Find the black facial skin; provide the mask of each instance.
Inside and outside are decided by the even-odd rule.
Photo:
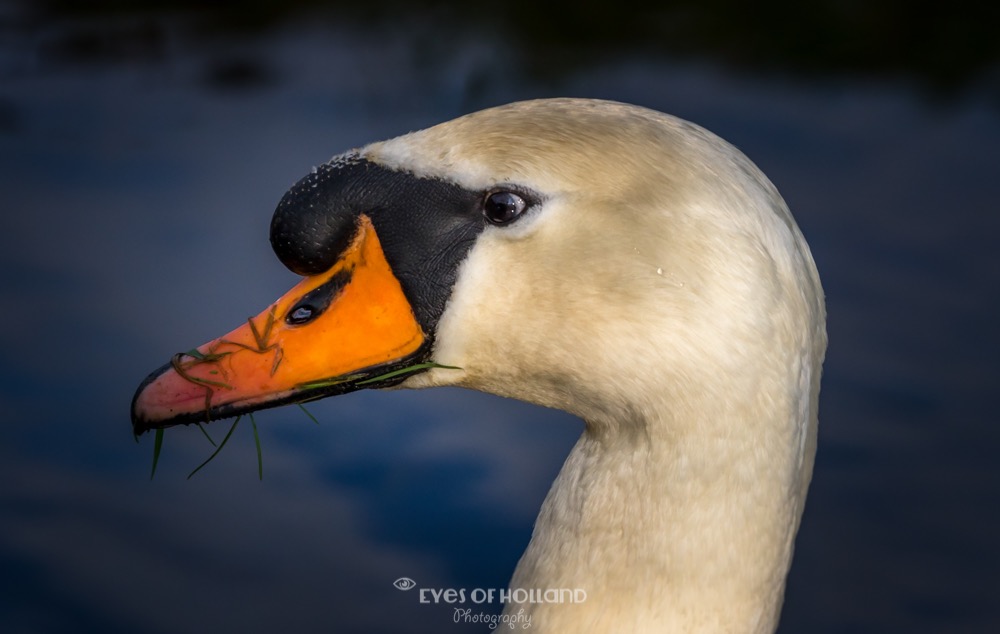
[[[314,275],[326,271],[336,262],[355,236],[359,217],[363,214],[370,218],[392,271],[399,281],[420,325],[428,336],[432,336],[456,280],[457,268],[486,224],[482,211],[485,192],[469,190],[441,180],[418,177],[406,172],[395,171],[355,156],[325,164],[301,180],[286,193],[276,209],[271,225],[271,244],[279,259],[291,270],[302,275]]]

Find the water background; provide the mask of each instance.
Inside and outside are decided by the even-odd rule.
[[[448,2],[388,3],[353,9],[292,1],[277,8],[224,2],[208,14],[185,2],[159,2],[140,10],[126,2],[7,2],[0,5],[0,632],[485,632],[484,625],[453,624],[453,605],[423,605],[391,584],[406,575],[425,588],[504,588],[527,541],[538,506],[582,426],[570,415],[462,390],[354,394],[312,405],[319,428],[295,407],[259,414],[266,477],[258,482],[252,433],[242,426],[218,458],[190,481],[184,479],[213,449],[195,428],[168,432],[157,478],[148,482],[153,438],[131,439],[127,407],[138,381],[173,354],[225,332],[281,295],[296,280],[270,253],[267,231],[273,207],[292,183],[337,152],[500,103],[548,95],[613,98],[676,114],[710,129],[742,148],[778,185],[809,240],[827,291],[830,345],[823,383],[819,455],[786,597],[781,633],[994,632],[999,629],[1000,427],[996,411],[1000,269],[1000,90],[995,9],[899,19],[908,5],[875,4],[866,10],[822,3],[814,11],[780,5],[749,11],[725,2],[640,11],[593,3],[544,10],[516,2],[461,13]]]

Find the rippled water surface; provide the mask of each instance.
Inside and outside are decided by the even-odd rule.
[[[229,447],[190,482],[184,477],[212,451],[196,428],[168,432],[156,479],[149,483],[152,438],[133,442],[126,414],[136,383],[172,354],[225,332],[284,292],[295,280],[271,254],[267,234],[271,212],[285,190],[309,169],[345,149],[427,126],[482,107],[525,98],[562,95],[612,98],[676,114],[709,128],[742,148],[778,184],[810,242],[828,293],[830,346],[822,393],[820,446],[810,498],[798,543],[780,632],[997,632],[1000,507],[996,394],[1000,273],[995,245],[1000,227],[1000,109],[988,83],[940,95],[906,75],[762,71],[695,54],[660,55],[629,48],[594,52],[573,65],[516,53],[502,29],[438,19],[314,19],[308,14],[263,28],[203,33],[181,13],[35,16],[18,4],[0,3],[0,187],[3,227],[0,233],[0,629],[5,632],[483,632],[484,625],[454,624],[452,606],[423,604],[391,583],[407,576],[423,587],[505,588],[547,489],[582,426],[566,414],[460,390],[354,394],[312,405],[319,428],[295,407],[260,413],[265,478],[258,482],[251,429],[237,429]]]

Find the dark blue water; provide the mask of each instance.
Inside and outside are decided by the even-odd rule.
[[[156,29],[108,52],[65,35],[93,17],[36,22],[9,7],[0,12],[0,294],[0,629],[4,632],[482,632],[486,627],[453,625],[450,606],[423,605],[391,585],[403,575],[430,587],[503,588],[527,540],[539,503],[582,426],[568,415],[460,390],[355,394],[312,405],[319,428],[295,407],[260,414],[265,480],[259,482],[251,430],[241,427],[218,458],[190,481],[184,479],[213,449],[195,428],[168,432],[157,478],[150,484],[151,437],[134,444],[127,411],[135,384],[172,354],[225,332],[283,293],[295,280],[271,255],[267,237],[270,214],[289,185],[337,152],[509,100],[562,95],[614,98],[677,114],[711,129],[741,147],[779,185],[809,239],[828,294],[830,346],[823,386],[819,456],[788,589],[782,633],[991,632],[998,630],[1000,495],[1000,426],[995,410],[1000,274],[995,243],[1000,231],[1000,112],[985,92],[972,89],[932,100],[917,81],[888,76],[783,74],[727,69],[708,58],[652,56],[628,51],[551,72],[529,74],[512,56],[502,30],[444,31],[432,18],[412,23],[298,20],[260,32],[197,37],[181,17],[158,17]]]

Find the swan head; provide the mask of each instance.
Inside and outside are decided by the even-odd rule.
[[[740,406],[776,396],[772,388],[822,355],[823,298],[808,249],[775,187],[739,151],[697,126],[653,111],[613,102],[565,99],[524,102],[487,110],[340,155],[301,180],[283,198],[272,221],[271,240],[278,258],[305,279],[277,302],[233,332],[176,357],[145,380],[132,403],[135,431],[206,420],[371,387],[458,385],[571,411],[598,429],[650,418],[645,413],[656,409],[682,425],[692,393],[703,394],[696,406]]]
[[[538,631],[771,631],[776,625],[794,539],[812,470],[820,373],[826,344],[823,292],[808,247],[775,187],[740,151],[696,125],[646,109],[605,101],[562,99],[514,103],[338,155],[297,183],[281,200],[271,223],[271,242],[280,261],[305,278],[291,291],[231,333],[177,356],[142,382],[132,402],[135,433],[370,388],[457,385],[570,411],[587,424],[543,506],[531,542],[514,575],[512,588],[566,588],[589,579],[586,605],[507,605],[538,617]]]

